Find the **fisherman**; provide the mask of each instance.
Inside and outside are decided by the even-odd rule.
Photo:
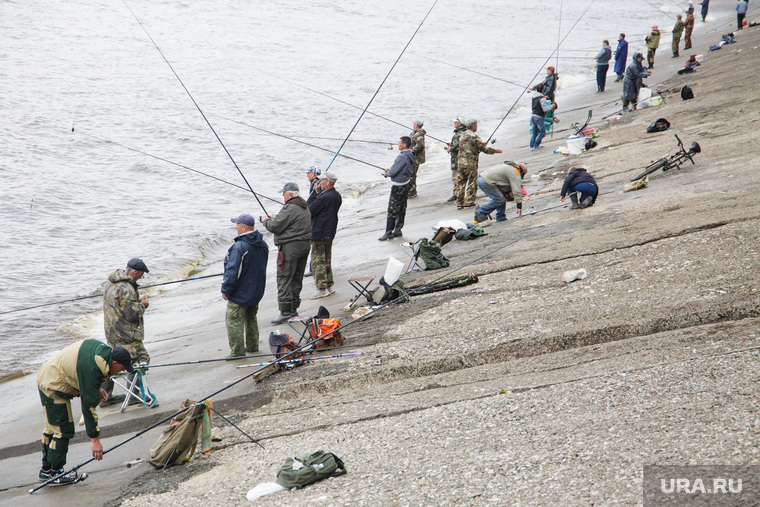
[[[57,485],[73,484],[79,480],[75,471],[63,476],[70,439],[74,437],[75,431],[70,400],[76,397],[81,397],[81,407],[87,435],[91,440],[92,457],[96,460],[103,460],[103,447],[99,438],[100,431],[96,409],[99,403],[108,400],[108,395],[100,386],[107,379],[125,370],[129,373],[133,373],[132,356],[124,347],[112,348],[96,339],[85,339],[67,346],[45,362],[40,369],[37,376],[38,391],[45,414],[45,425],[42,438],[42,466],[38,475],[40,480],[46,481],[60,475],[50,484]]]
[[[125,270],[117,269],[109,275],[103,298],[104,312],[104,330],[107,343],[112,347],[123,347],[129,352],[133,362],[149,364],[150,357],[143,343],[145,334],[144,323],[144,314],[149,306],[148,297],[139,295],[137,282],[150,270],[141,258],[133,258],[128,261]],[[109,378],[104,383],[102,387],[107,394],[107,400],[101,403],[101,407],[123,402],[126,395],[112,396],[114,382]],[[129,405],[141,403],[136,397],[130,397]],[[128,381],[134,380],[132,375]]]
[[[536,150],[540,149],[540,144],[545,135],[545,116],[548,111],[554,111],[558,108],[556,103],[547,104],[547,98],[554,102],[552,98],[546,96],[543,84],[539,84],[534,87],[536,93],[532,98],[532,113],[531,120],[532,132],[530,142],[530,146],[531,150]]]
[[[603,43],[602,48],[595,57],[596,58],[597,72],[596,77],[598,89],[597,93],[604,92],[606,85],[606,78],[609,67],[609,61],[613,55],[608,40],[604,40]]]
[[[706,17],[708,13],[709,5],[709,0],[704,0],[700,3],[701,7],[701,13],[702,21],[706,23]]]
[[[379,238],[379,241],[385,241],[402,235],[402,229],[404,225],[408,195],[415,158],[410,149],[412,142],[409,136],[401,136],[398,145],[399,153],[391,167],[384,170],[383,175],[386,179],[390,176],[392,185],[388,205],[385,234]]]
[[[678,14],[676,22],[673,28],[672,37],[672,50],[673,54],[672,58],[675,58],[679,56],[679,46],[684,27],[684,23],[682,21],[682,15]]]
[[[281,324],[298,315],[297,311],[301,302],[300,295],[302,287],[304,273],[310,251],[311,229],[311,218],[306,201],[300,195],[299,188],[296,183],[290,182],[285,184],[281,191],[285,204],[276,216],[259,217],[266,229],[274,234],[274,244],[278,246],[277,269],[278,301],[280,315],[270,322],[274,324]]]
[[[697,54],[692,54],[686,62],[683,68],[678,70],[677,73],[680,75],[693,72],[696,68],[696,67],[701,65],[697,60]]]
[[[521,182],[527,171],[526,165],[509,161],[505,161],[503,166],[500,165],[485,171],[477,180],[478,187],[491,199],[487,204],[476,209],[473,220],[477,223],[485,221],[490,213],[496,211],[496,222],[507,221],[505,210],[507,200],[514,200],[518,217],[522,217],[522,203],[523,199]]]
[[[415,158],[408,198],[412,198],[417,197],[417,175],[419,167],[421,164],[425,163],[425,138],[426,132],[423,128],[423,123],[420,119],[413,122],[413,130],[410,134],[412,142],[410,149]]]
[[[327,172],[320,182],[320,191],[318,196],[309,206],[311,217],[311,253],[315,284],[318,290],[310,299],[316,299],[329,296],[335,292],[333,288],[334,282],[331,264],[332,243],[337,231],[338,221],[338,212],[342,203],[341,196],[334,187],[338,179],[334,172]]]
[[[466,121],[466,130],[461,134],[459,142],[457,188],[457,199],[456,201],[457,209],[461,209],[474,206],[477,190],[477,183],[479,160],[479,155],[481,151],[487,154],[502,153],[502,150],[489,147],[481,139],[476,133],[478,126],[477,120],[471,119]],[[543,128],[543,118],[542,120],[542,130]],[[536,85],[542,87],[542,85]]]
[[[542,83],[544,89],[543,93],[553,102],[555,101],[555,94],[557,86],[557,82],[558,76],[555,72],[556,70],[554,66],[550,66],[546,68],[547,72],[547,76]]]
[[[625,33],[620,33],[617,47],[614,53],[615,57],[615,62],[614,71],[617,75],[616,83],[623,80],[626,67],[628,48],[628,43],[625,39]]]
[[[320,181],[319,177],[321,173],[319,169],[314,166],[310,166],[307,172],[307,178],[309,182],[309,194],[307,198],[307,204],[311,204],[316,197],[319,192],[319,185]]]
[[[686,19],[684,23],[685,34],[684,39],[685,42],[684,49],[691,49],[692,47],[691,37],[694,26],[695,21],[693,13],[693,6],[690,6],[686,13]]]
[[[657,24],[652,26],[652,31],[645,39],[646,44],[648,49],[647,57],[648,65],[648,69],[652,69],[654,65],[655,54],[658,47],[659,47],[660,35]]]
[[[737,30],[743,30],[743,21],[746,15],[748,7],[748,2],[745,0],[738,0],[736,5],[737,17]]]
[[[456,196],[457,172],[458,147],[461,134],[466,128],[459,118],[455,118],[453,121],[454,125],[454,131],[451,143],[447,143],[445,149],[450,154],[451,164],[453,190],[453,194],[446,202],[456,202]]]
[[[622,97],[624,110],[628,110],[629,104],[633,104],[631,110],[636,108],[640,88],[645,85],[642,84],[642,79],[651,76],[651,72],[644,68],[642,63],[644,58],[642,53],[636,52],[633,56],[631,64],[627,67],[623,87],[623,92]]]
[[[595,202],[599,192],[597,183],[593,176],[588,173],[585,168],[573,168],[568,174],[563,184],[559,200],[563,203],[568,192],[572,203],[571,209],[583,209],[592,206]],[[581,194],[579,200],[578,193]]]
[[[222,297],[227,303],[225,320],[231,354],[225,359],[232,360],[246,357],[246,352],[255,354],[259,349],[259,331],[257,317],[258,305],[264,294],[266,283],[266,270],[269,249],[260,232],[255,230],[255,218],[249,214],[243,214],[229,220],[235,224],[237,234],[224,259],[224,271],[221,286]]]

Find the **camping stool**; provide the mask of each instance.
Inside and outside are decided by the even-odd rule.
[[[419,251],[421,244],[421,240],[414,242],[405,242],[400,244],[400,247],[405,254],[410,258],[405,270],[405,274],[417,269],[421,271],[425,268],[418,261],[419,255]]]
[[[290,318],[287,323],[299,337],[296,343],[296,347],[300,348],[312,342],[309,332],[310,328],[316,329],[318,317],[316,314],[308,317],[297,316]],[[295,326],[298,324],[302,325],[304,329],[299,329]],[[311,350],[304,350],[304,352],[308,352]]]
[[[125,399],[121,405],[120,412],[124,412],[129,404],[129,402],[133,397],[139,400],[147,408],[153,408],[159,406],[157,399],[150,392],[145,379],[145,369],[146,363],[142,363],[133,366],[134,370],[134,378],[129,380],[129,373],[123,372],[112,377],[115,385],[117,385],[126,391]],[[126,383],[122,384],[118,379],[124,379]]]
[[[348,280],[349,284],[359,293],[351,300],[347,308],[353,307],[360,297],[364,296],[370,304],[374,304],[372,296],[369,290],[369,287],[376,277],[373,275],[366,275],[368,276],[349,278]]]

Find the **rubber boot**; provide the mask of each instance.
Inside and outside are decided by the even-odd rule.
[[[395,217],[388,216],[386,222],[386,233],[377,240],[381,241],[385,241],[390,239],[394,237],[393,235],[393,231],[396,221]]]
[[[272,324],[281,324],[287,322],[291,318],[297,316],[297,312],[293,311],[291,304],[279,304],[280,314],[278,317],[271,321]]]
[[[399,215],[396,220],[395,227],[393,231],[393,237],[398,237],[402,236],[402,227],[403,229],[405,219],[405,215]]]
[[[587,198],[579,202],[579,206],[582,210],[583,209],[590,207],[593,203],[593,198],[592,196],[588,196]]]
[[[574,192],[569,194],[569,196],[570,200],[571,198],[572,204],[570,209],[580,209],[580,206],[578,202],[578,197],[576,192]]]

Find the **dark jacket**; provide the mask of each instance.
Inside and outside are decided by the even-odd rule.
[[[275,245],[279,245],[292,241],[304,240],[311,241],[311,217],[305,200],[299,196],[291,199],[285,203],[283,207],[277,215],[273,218],[267,218],[263,223],[266,229],[274,234],[274,241]]]
[[[618,45],[615,51],[615,61],[614,72],[622,75],[625,71],[627,59],[628,49],[628,42],[624,39],[618,39]]]
[[[553,101],[555,92],[556,91],[557,75],[556,73],[551,73],[553,74],[547,76],[542,83],[544,87],[543,93],[547,96]]]
[[[648,77],[649,73],[636,58],[641,53],[634,53],[633,60],[626,70],[623,85],[623,98],[630,101],[636,100],[642,83],[642,79]]]
[[[307,205],[310,205],[314,200],[318,194],[317,186],[320,182],[320,178],[316,178],[309,182],[309,194],[307,198]]]
[[[415,158],[412,152],[408,149],[399,153],[390,169],[386,174],[386,176],[391,178],[392,184],[397,186],[406,185],[410,180],[414,165]]]
[[[597,65],[608,65],[610,60],[612,56],[612,51],[609,45],[607,45],[602,47],[602,48],[596,56]]]
[[[224,260],[224,271],[221,292],[226,295],[228,300],[241,306],[257,306],[263,296],[266,283],[266,269],[268,257],[268,247],[259,231],[253,231],[236,237]]]
[[[584,168],[575,168],[569,172],[564,182],[561,192],[561,197],[565,197],[569,189],[575,185],[583,182],[590,183],[598,187],[597,183],[593,176],[588,173]]]
[[[331,240],[335,238],[338,222],[338,212],[342,203],[341,195],[333,188],[323,191],[309,204],[309,210],[311,214],[311,240],[316,241]]]

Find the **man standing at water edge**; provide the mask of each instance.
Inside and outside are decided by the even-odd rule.
[[[686,13],[687,14],[686,19],[684,23],[685,35],[684,37],[685,43],[684,49],[692,49],[691,37],[694,26],[695,21],[693,13],[693,7],[689,7]]]
[[[311,216],[312,238],[312,265],[317,291],[311,299],[326,297],[334,293],[333,287],[334,283],[331,265],[331,257],[332,243],[337,231],[338,219],[338,212],[342,203],[342,198],[334,187],[338,176],[333,172],[327,172],[321,181],[319,194],[309,206]]]
[[[224,270],[221,288],[222,298],[227,301],[226,322],[230,354],[226,359],[230,360],[245,357],[246,352],[253,353],[259,351],[259,332],[257,318],[258,305],[263,296],[266,283],[266,269],[268,257],[268,248],[260,232],[255,231],[255,219],[249,214],[242,214],[236,218],[230,218],[231,222],[236,224],[236,236],[224,259]]]
[[[625,39],[625,33],[620,33],[617,47],[614,53],[615,57],[615,62],[614,71],[617,75],[616,83],[623,80],[626,68],[628,49],[628,43]]]
[[[596,77],[598,88],[597,92],[604,92],[606,85],[606,78],[609,66],[609,61],[613,55],[608,40],[604,40],[602,48],[596,56],[597,69],[597,73]]]
[[[260,218],[266,229],[274,234],[274,244],[278,246],[277,269],[278,303],[280,314],[277,318],[271,321],[272,324],[281,324],[298,315],[297,311],[301,302],[300,295],[302,288],[304,273],[310,251],[311,231],[311,218],[306,201],[300,195],[299,188],[296,183],[290,182],[285,184],[281,192],[285,203],[277,216],[270,215]]]
[[[402,235],[402,229],[404,224],[407,205],[407,200],[414,163],[414,156],[409,149],[412,143],[411,138],[407,136],[402,136],[398,144],[399,154],[390,168],[384,170],[383,176],[386,178],[390,177],[392,183],[387,214],[385,234],[379,238],[379,241],[385,241]]]
[[[149,305],[148,298],[139,295],[137,282],[150,270],[141,258],[132,258],[128,262],[125,270],[118,269],[109,275],[107,284],[104,293],[104,327],[107,343],[112,347],[122,346],[129,352],[133,362],[149,364],[150,357],[144,346],[144,314]],[[111,396],[113,388],[113,381],[109,378],[102,386],[108,396],[108,400],[103,402],[100,406],[105,406],[124,401],[125,395]],[[139,403],[138,398],[130,398],[130,405]]]
[[[103,448],[99,438],[98,418],[95,408],[99,403],[108,400],[108,394],[99,386],[110,377],[125,370],[132,374],[132,359],[128,351],[121,347],[110,347],[95,339],[86,339],[72,344],[64,348],[43,364],[37,375],[38,390],[45,413],[45,426],[42,439],[42,466],[39,472],[39,479],[46,481],[63,474],[70,440],[75,435],[75,431],[70,400],[76,397],[81,397],[81,407],[87,435],[91,440],[92,455],[95,460],[103,460]],[[77,481],[76,471],[55,479],[51,484],[58,485],[70,484]]]
[[[545,117],[547,112],[551,111],[555,111],[557,107],[556,103],[547,104],[547,97],[544,93],[544,87],[541,83],[534,87],[536,93],[532,98],[532,114],[531,119],[532,133],[530,141],[530,146],[531,150],[539,150],[541,142],[545,135]],[[474,201],[474,193],[473,195],[473,203]]]
[[[457,208],[471,207],[475,205],[475,201],[477,189],[476,183],[478,175],[479,157],[480,151],[489,154],[502,153],[502,150],[491,148],[487,146],[476,133],[478,127],[477,120],[471,119],[466,122],[467,129],[462,133],[459,143],[458,173],[457,180]],[[542,85],[536,85],[542,88],[543,89]]]
[[[456,193],[458,158],[458,151],[459,141],[461,134],[466,128],[459,118],[453,119],[454,127],[454,132],[451,143],[448,143],[445,149],[450,154],[451,162],[452,179],[453,189],[453,195],[446,202],[452,202],[456,201]]]
[[[744,0],[738,0],[736,7],[737,15],[737,29],[742,31],[743,27],[743,21],[746,15],[748,7],[748,2]]]
[[[420,164],[425,163],[425,137],[426,131],[422,129],[423,123],[421,120],[416,120],[413,125],[413,130],[410,135],[412,140],[411,151],[415,158],[409,191],[408,198],[412,198],[417,197],[417,175]]]
[[[682,15],[678,14],[676,22],[673,28],[672,37],[672,46],[673,58],[679,57],[679,46],[684,27],[682,20]]]
[[[648,49],[647,57],[648,65],[648,69],[652,69],[654,67],[655,53],[659,46],[660,37],[660,33],[657,25],[652,26],[652,31],[645,39],[646,44]]]

